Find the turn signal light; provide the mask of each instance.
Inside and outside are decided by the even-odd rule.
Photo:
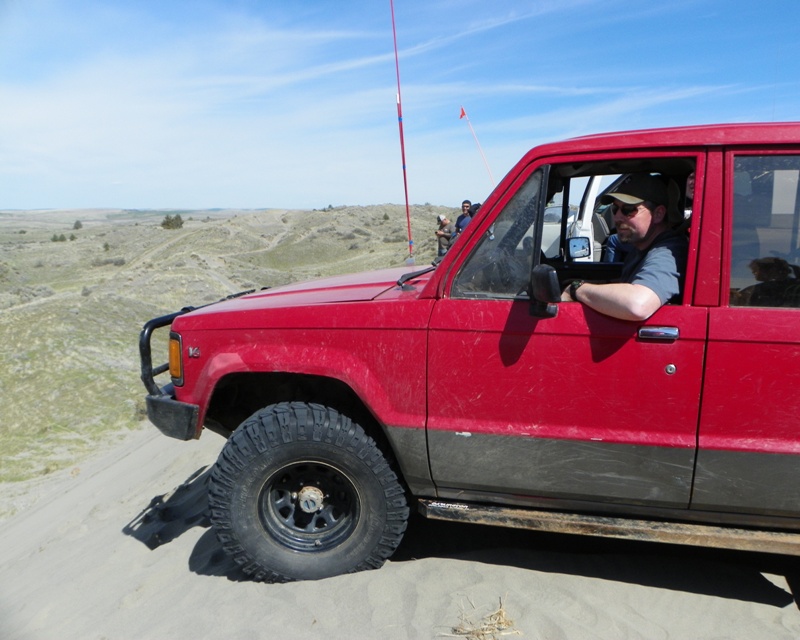
[[[169,370],[172,381],[175,386],[181,386],[183,382],[182,355],[182,343],[180,335],[175,333],[171,333],[169,343]]]

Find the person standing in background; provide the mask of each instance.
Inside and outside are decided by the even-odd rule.
[[[448,249],[451,243],[455,233],[455,228],[451,221],[444,215],[439,215],[437,219],[439,226],[435,233],[438,244],[438,249],[437,256],[440,257],[444,256]]]

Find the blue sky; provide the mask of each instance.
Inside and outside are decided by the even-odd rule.
[[[155,208],[268,207],[309,208],[404,201],[396,104],[397,91],[389,0],[191,0],[0,0],[0,209],[82,208],[93,207]],[[525,151],[539,143],[600,131],[718,122],[800,120],[800,4],[796,0],[748,2],[705,0],[649,3],[624,0],[395,0],[410,202],[457,206],[463,197],[481,202],[499,180]],[[457,117],[463,104],[489,166],[488,171],[467,123]]]

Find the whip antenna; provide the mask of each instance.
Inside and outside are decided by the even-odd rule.
[[[410,265],[414,265],[413,246],[407,178],[407,171],[405,154],[403,124],[399,62],[397,43],[395,18],[393,0],[390,0],[395,59],[396,65],[397,89],[397,106],[399,130],[401,155],[407,224],[408,242],[409,256],[405,262]]]
[[[493,187],[497,185],[496,184],[490,169],[482,148],[479,142],[476,134],[473,128],[470,120],[463,106],[461,108],[459,119],[466,119],[467,123],[475,141],[488,173]]]

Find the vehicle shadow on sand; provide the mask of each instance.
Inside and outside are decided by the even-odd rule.
[[[234,561],[223,550],[210,527],[210,521],[207,497],[207,483],[211,472],[210,467],[201,467],[183,483],[168,493],[154,496],[147,505],[122,529],[123,533],[138,540],[153,550],[178,538],[195,527],[201,527],[207,530],[196,543],[189,561],[189,566],[192,571],[201,575],[222,576],[234,581],[244,581],[249,579]]]
[[[800,558],[642,542],[545,533],[480,525],[428,520],[413,512],[407,533],[390,561],[400,563],[429,558],[445,558],[594,578],[784,607],[794,603],[800,610]],[[203,466],[172,491],[155,497],[121,530],[153,550],[178,538],[196,526],[207,529],[196,542],[189,559],[189,569],[200,575],[224,577],[233,581],[250,580],[223,550],[210,527],[207,497],[207,483],[211,468]],[[782,588],[766,578],[764,573],[784,576],[791,591]]]
[[[800,559],[783,556],[564,534],[556,534],[472,524],[441,522],[414,515],[402,544],[391,560],[400,562],[429,557],[443,557],[548,572],[573,575],[758,603],[782,608],[793,603],[800,609]],[[781,588],[766,578],[763,573],[784,576],[791,591]]]

